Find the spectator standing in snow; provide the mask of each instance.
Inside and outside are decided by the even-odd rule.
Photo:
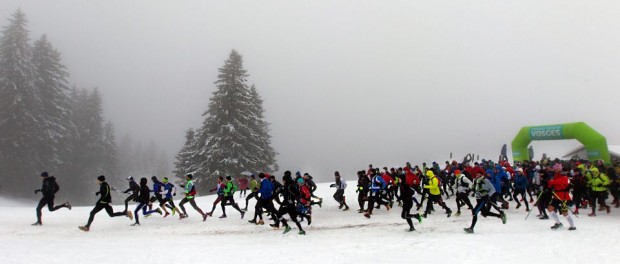
[[[239,198],[245,197],[247,189],[248,189],[249,181],[246,175],[242,175],[238,180],[239,186]],[[252,176],[254,176],[253,173]],[[247,206],[246,207],[247,209]]]

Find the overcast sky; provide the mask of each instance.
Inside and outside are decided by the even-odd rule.
[[[115,123],[119,141],[128,132],[132,137],[159,142],[171,158],[183,145],[185,129],[200,127],[218,72],[233,48],[244,56],[244,66],[263,98],[267,121],[272,123],[273,146],[279,152],[278,161],[283,170],[305,171],[325,179],[332,179],[333,171],[340,170],[351,180],[355,170],[366,168],[369,163],[379,166],[448,160],[451,151],[460,161],[464,153],[472,152],[496,159],[503,144],[509,144],[522,126],[584,121],[606,136],[610,144],[620,143],[620,128],[617,124],[620,73],[620,1],[373,1],[102,1],[58,0],[52,1],[0,0],[0,25],[7,26],[7,18],[19,7],[27,15],[32,40],[45,33],[60,53],[71,75],[71,83],[84,88],[99,87],[104,97],[106,118]],[[576,140],[534,144],[537,157],[544,152],[558,155],[578,145]]]

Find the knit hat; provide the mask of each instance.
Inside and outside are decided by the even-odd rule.
[[[263,179],[264,177],[265,179],[265,174],[263,173],[259,173],[259,178]]]
[[[226,176],[227,181],[228,180],[232,180],[232,178],[229,174],[228,176]]]
[[[105,181],[105,176],[103,175],[101,175],[97,177],[97,180],[103,182]]]
[[[297,183],[303,184],[304,183],[304,179],[302,178],[298,178],[297,181]]]
[[[162,181],[164,182],[162,183],[168,183],[169,179],[166,177],[164,177]]]
[[[186,177],[190,179],[193,179],[193,175],[191,174],[187,174]]]
[[[132,180],[135,179],[131,176],[130,176],[126,179],[128,180]]]
[[[47,171],[43,171],[40,175],[42,177],[48,177],[49,176]]]

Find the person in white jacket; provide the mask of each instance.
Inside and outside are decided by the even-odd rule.
[[[469,199],[470,189],[473,183],[463,174],[462,174],[460,170],[455,170],[454,174],[456,178],[455,183],[457,187],[456,201],[457,205],[457,211],[456,216],[459,216],[461,213],[460,208],[466,204],[470,210],[473,210],[473,207]]]
[[[344,196],[344,192],[347,186],[346,181],[341,180],[340,174],[337,170],[335,173],[335,179],[336,183],[335,184],[331,184],[330,187],[333,187],[338,188],[333,196],[335,200],[339,203],[339,209],[343,209],[343,211],[346,211],[350,209],[346,203],[346,197]]]

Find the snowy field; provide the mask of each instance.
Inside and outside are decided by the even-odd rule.
[[[74,207],[72,211],[64,209],[51,213],[43,209],[43,226],[30,226],[36,219],[34,206],[25,206],[20,202],[0,198],[0,263],[263,263],[444,263],[595,263],[617,263],[620,238],[620,210],[616,209],[610,214],[600,213],[594,218],[587,217],[584,210],[576,221],[577,231],[568,231],[566,220],[562,218],[565,228],[555,231],[550,230],[552,220],[538,220],[535,210],[525,222],[526,211],[522,208],[516,211],[512,202],[507,224],[503,226],[499,219],[479,217],[475,234],[465,234],[462,229],[469,226],[472,217],[467,210],[461,216],[448,218],[440,208],[416,227],[416,232],[407,232],[407,223],[400,218],[401,207],[397,207],[390,211],[376,210],[370,220],[357,213],[355,182],[350,181],[346,193],[351,210],[346,212],[340,211],[332,196],[336,190],[327,184],[319,184],[318,195],[324,198],[323,208],[314,208],[312,226],[302,223],[308,235],[298,236],[296,228],[283,236],[282,229],[274,230],[267,225],[256,226],[247,222],[253,215],[253,200],[244,219],[234,209],[227,207],[227,219],[219,219],[222,210],[218,206],[213,217],[204,222],[190,206],[186,206],[190,218],[179,221],[177,216],[164,218],[158,215],[140,219],[142,226],[132,227],[130,219],[123,217],[111,218],[103,211],[98,214],[89,232],[82,232],[77,227],[86,223],[91,207]],[[214,196],[197,197],[198,205],[205,211],[210,211]],[[452,210],[456,212],[454,197],[447,201]],[[119,202],[123,197],[113,192],[113,201]],[[115,206],[115,211],[122,210],[122,206]]]

